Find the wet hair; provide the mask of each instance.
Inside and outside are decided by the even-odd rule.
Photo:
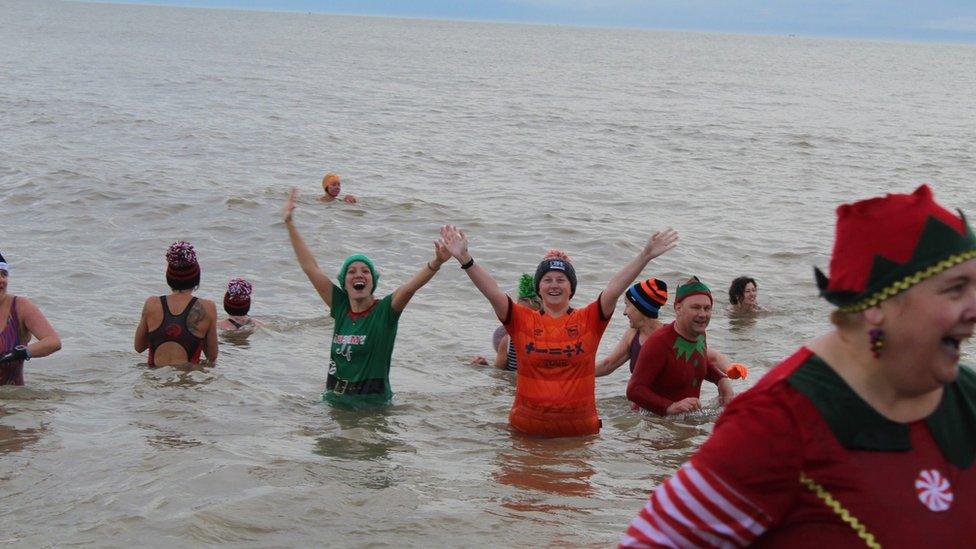
[[[748,284],[751,283],[758,288],[758,285],[753,277],[742,276],[733,280],[729,289],[729,300],[732,305],[736,305],[740,304],[744,297],[745,289]]]

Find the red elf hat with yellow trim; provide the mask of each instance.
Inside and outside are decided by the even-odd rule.
[[[930,188],[923,184],[911,194],[892,194],[838,206],[835,242],[830,263],[830,278],[815,267],[815,276],[821,296],[845,312],[858,312],[873,306],[936,274],[976,256],[976,237],[962,212],[956,215],[935,202]]]

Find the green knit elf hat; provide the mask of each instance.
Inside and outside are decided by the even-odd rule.
[[[533,276],[527,273],[523,273],[519,279],[518,294],[518,299],[529,299],[537,297],[537,294],[535,290]]]
[[[816,281],[821,295],[844,312],[855,312],[867,309],[949,268],[976,257],[976,237],[962,212],[957,216],[934,201],[931,189],[925,184],[911,194],[893,194],[839,206],[835,241],[830,264],[830,278],[815,268]]]
[[[676,293],[675,304],[679,303],[686,298],[693,295],[706,295],[712,303],[713,300],[711,292],[708,286],[702,282],[700,280],[697,276],[692,276],[689,280],[677,287]]]

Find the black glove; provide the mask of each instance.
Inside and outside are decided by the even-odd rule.
[[[26,346],[20,345],[11,350],[1,354],[0,355],[0,364],[21,360],[30,360],[30,354]]]

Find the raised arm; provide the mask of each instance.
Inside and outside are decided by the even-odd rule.
[[[629,353],[631,342],[636,332],[635,328],[628,328],[624,333],[622,337],[607,357],[597,362],[596,369],[596,377],[604,376],[613,372],[629,358]]]
[[[488,300],[500,321],[504,322],[509,312],[509,298],[500,288],[488,272],[474,261],[468,250],[468,242],[465,234],[454,225],[446,225],[441,228],[441,238],[440,242],[461,265],[477,288]]]
[[[294,224],[293,217],[297,187],[292,187],[287,200],[282,210],[282,217],[288,231],[290,240],[298,262],[303,271],[328,307],[332,308],[332,298],[333,284],[328,277],[319,267],[311,251],[305,243]]]
[[[451,255],[449,251],[438,241],[434,241],[435,252],[434,258],[429,261],[416,273],[411,278],[396,289],[393,294],[391,308],[397,311],[402,312],[410,300],[417,291],[432,279],[443,263],[450,259]]]
[[[673,229],[669,228],[663,231],[656,232],[647,242],[639,254],[632,260],[621,268],[610,280],[600,297],[600,305],[604,318],[609,318],[612,314],[619,298],[651,260],[676,247],[678,239],[678,233]]]

